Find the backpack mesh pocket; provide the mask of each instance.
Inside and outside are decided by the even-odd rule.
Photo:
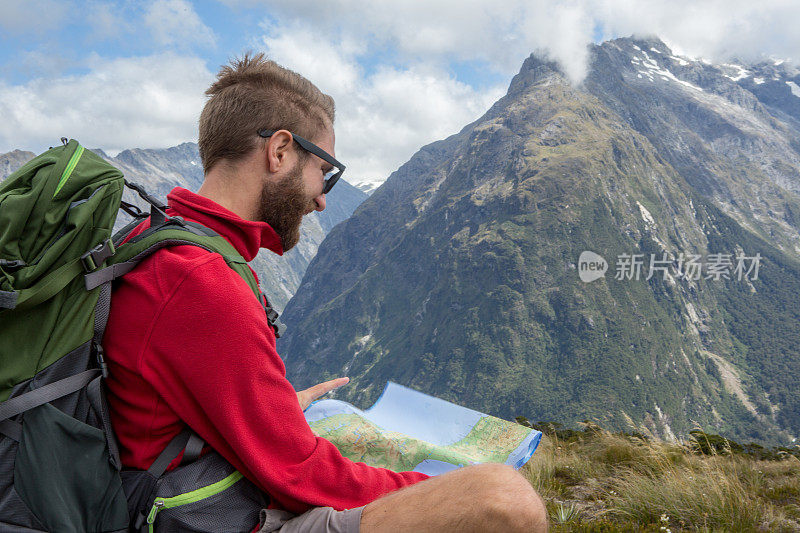
[[[264,494],[216,452],[211,452],[190,464],[171,471],[158,480],[155,499],[147,516],[148,531],[161,533],[184,532],[249,532],[258,524],[260,510],[266,507],[268,502]]]
[[[126,502],[118,472],[110,462],[106,439],[102,430],[79,421],[49,404],[44,404],[25,413],[22,426],[23,430],[16,456],[14,471],[14,486],[20,497],[48,531],[71,532],[108,532],[126,529],[129,520]]]

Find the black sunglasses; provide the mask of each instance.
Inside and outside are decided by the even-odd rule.
[[[327,171],[324,177],[323,194],[327,194],[333,187],[345,170],[345,166],[334,158],[321,148],[296,134],[290,132],[293,138],[303,149],[316,156],[333,166],[331,170]],[[258,135],[264,138],[268,138],[279,130],[273,130],[263,129],[258,131]]]

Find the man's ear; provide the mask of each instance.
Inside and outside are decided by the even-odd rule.
[[[278,130],[266,140],[265,147],[266,148],[267,168],[270,172],[274,173],[278,171],[287,164],[286,161],[288,156],[291,151],[291,146],[293,142],[292,135],[286,130]]]

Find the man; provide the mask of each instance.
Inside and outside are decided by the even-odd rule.
[[[115,292],[104,342],[110,373],[108,384],[112,421],[120,442],[123,465],[146,470],[175,435],[188,426],[270,498],[270,510],[262,512],[261,531],[345,531],[538,531],[546,529],[544,506],[527,481],[510,467],[484,464],[433,478],[414,472],[397,473],[346,460],[330,442],[315,436],[304,419],[303,410],[313,400],[348,381],[343,377],[297,393],[286,379],[284,366],[275,349],[275,336],[258,301],[243,279],[228,267],[222,257],[194,246],[174,246],[155,252],[124,277]],[[301,76],[257,55],[236,60],[221,69],[199,120],[199,146],[206,178],[197,194],[178,188],[169,194],[170,214],[205,225],[226,238],[248,262],[263,247],[280,254],[297,244],[302,216],[325,208],[325,194],[338,177],[334,155],[334,101]]]

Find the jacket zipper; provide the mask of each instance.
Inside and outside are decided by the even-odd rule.
[[[210,485],[182,494],[171,497],[157,497],[147,517],[147,523],[149,527],[149,533],[154,533],[154,524],[157,514],[162,510],[180,506],[196,502],[222,492],[240,480],[243,476],[238,470],[223,479]]]

